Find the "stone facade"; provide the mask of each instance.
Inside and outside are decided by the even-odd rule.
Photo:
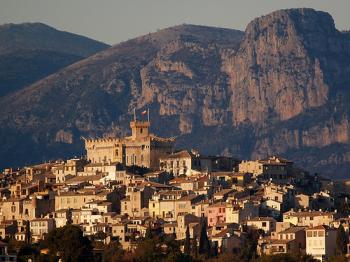
[[[132,135],[127,137],[121,138],[112,137],[108,138],[85,139],[85,148],[87,152],[87,159],[94,163],[100,163],[117,162],[122,163],[128,166],[135,165],[154,169],[158,169],[159,165],[159,159],[165,156],[173,151],[174,139],[172,138],[161,138],[149,133],[150,121],[141,121],[133,120],[130,124]]]

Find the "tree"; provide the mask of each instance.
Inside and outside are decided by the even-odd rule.
[[[105,233],[106,232],[101,231],[97,232],[94,236],[94,239],[99,241],[103,241],[107,238],[107,234]]]
[[[260,235],[259,230],[251,229],[248,228],[246,229],[247,233],[247,237],[245,243],[246,244],[242,247],[241,254],[241,259],[244,261],[250,261],[256,257],[256,252],[257,244],[259,236]]]
[[[208,258],[210,254],[210,243],[207,234],[207,227],[206,223],[204,219],[202,219],[201,222],[201,228],[199,244],[199,251],[198,249],[199,254],[203,255],[205,254]]]
[[[124,252],[119,241],[120,240],[109,243],[105,248],[104,250],[105,260],[106,261],[115,262],[122,261],[124,253]]]
[[[192,241],[191,250],[192,255],[196,258],[197,258],[198,254],[198,249],[197,238],[198,237],[194,236]]]
[[[337,231],[337,235],[336,242],[337,252],[339,255],[343,255],[346,254],[347,250],[347,237],[343,226],[341,225],[340,225]]]
[[[91,249],[92,251],[91,243],[88,238],[83,236],[83,232],[79,227],[72,225],[68,225],[61,228],[58,228],[50,232],[46,237],[44,241],[49,250],[49,253],[52,259],[56,259],[57,255],[61,258],[63,262],[88,261],[90,261],[92,256]]]
[[[149,224],[146,230],[145,237],[147,239],[152,239],[153,237],[152,229],[150,224]]]
[[[313,257],[309,255],[292,254],[286,253],[287,254],[283,254],[267,255],[268,256],[265,255],[256,260],[258,262],[316,262],[320,260],[313,259]]]
[[[190,254],[191,247],[190,246],[190,237],[189,226],[187,226],[186,231],[186,236],[184,246],[184,253],[186,254]]]
[[[142,262],[154,262],[161,261],[163,257],[163,254],[161,248],[161,243],[159,243],[155,238],[153,239],[144,239],[139,242],[135,251],[133,255],[134,257],[133,261]]]

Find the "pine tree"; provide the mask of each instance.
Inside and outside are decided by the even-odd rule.
[[[336,240],[337,252],[339,255],[342,255],[346,253],[347,251],[347,237],[343,226],[341,225],[340,225],[337,231],[337,236]]]
[[[206,223],[202,218],[201,224],[201,228],[199,244],[199,251],[198,249],[200,255],[206,254],[208,257],[210,254],[210,243],[207,234],[207,227]]]
[[[186,231],[186,236],[184,246],[184,253],[186,254],[190,254],[191,247],[190,246],[190,237],[189,226],[187,226]]]

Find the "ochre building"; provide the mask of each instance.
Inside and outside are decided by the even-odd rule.
[[[132,132],[131,136],[120,138],[114,137],[90,139],[85,139],[85,148],[87,152],[87,159],[94,163],[100,163],[117,162],[122,163],[128,166],[135,165],[155,169],[159,169],[159,159],[171,153],[173,149],[175,138],[161,138],[149,133],[150,121],[139,121],[135,120],[130,123],[130,125]]]

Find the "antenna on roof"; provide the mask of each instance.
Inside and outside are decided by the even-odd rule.
[[[136,109],[134,107],[134,120],[136,123]]]

